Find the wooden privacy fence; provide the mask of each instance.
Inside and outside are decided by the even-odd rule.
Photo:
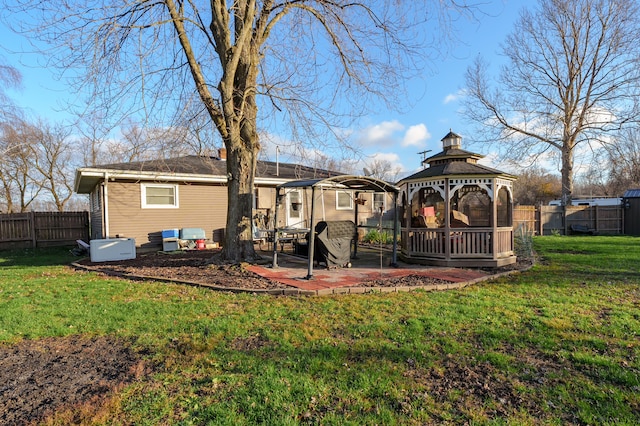
[[[0,214],[0,249],[29,248],[74,245],[76,240],[80,239],[89,242],[89,212],[28,212],[21,213]]]
[[[572,226],[576,225],[600,234],[624,234],[623,206],[550,206],[542,205],[540,206],[520,206],[514,207],[513,218],[514,228],[539,235],[550,235],[556,232],[566,235],[572,233]]]

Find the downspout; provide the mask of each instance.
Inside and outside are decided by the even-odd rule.
[[[104,172],[103,193],[103,209],[104,213],[103,228],[103,238],[107,238],[110,234],[109,223],[109,219],[108,196],[108,178],[109,180],[108,172]]]

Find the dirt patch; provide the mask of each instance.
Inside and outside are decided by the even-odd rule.
[[[412,287],[451,283],[451,281],[441,279],[422,275],[413,274],[408,276],[386,278],[363,282],[354,285],[351,287]]]
[[[141,359],[142,355],[131,349],[128,342],[107,337],[86,338],[81,336],[72,336],[63,338],[49,338],[35,341],[29,340],[12,345],[0,344],[0,424],[22,425],[38,421],[62,407],[68,408],[101,397],[120,386],[144,374],[145,366]]]

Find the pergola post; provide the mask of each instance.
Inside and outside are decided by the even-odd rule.
[[[394,192],[394,203],[393,210],[394,208],[393,221],[394,221],[393,226],[393,242],[392,261],[391,266],[396,267],[398,266],[397,261],[397,247],[398,225],[398,192]],[[357,248],[357,243],[356,246]]]
[[[316,187],[312,185],[312,191],[311,210],[309,231],[308,248],[308,271],[306,279],[310,280],[313,276],[313,264],[315,253],[315,195]]]
[[[356,200],[354,209],[355,213],[354,221],[355,227],[355,236],[354,234],[355,241],[354,248],[352,256],[353,259],[357,259],[358,239],[358,220],[359,208],[359,204],[358,200],[360,195],[360,192],[355,192],[355,200]]]
[[[278,223],[278,214],[280,203],[280,188],[277,188],[276,191],[275,209],[274,216],[274,223],[273,246],[273,255],[272,268],[278,268],[277,257],[277,253],[278,231],[277,227]]]

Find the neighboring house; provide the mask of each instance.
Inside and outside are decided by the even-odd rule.
[[[227,202],[227,181],[226,158],[224,150],[220,150],[220,157],[188,156],[164,160],[142,161],[81,168],[76,171],[75,190],[78,194],[90,194],[91,239],[119,237],[135,238],[137,247],[162,247],[162,229],[203,228],[210,240],[222,243],[226,224]],[[260,228],[273,229],[272,223],[276,186],[292,180],[311,179],[334,176],[340,173],[293,164],[258,161],[255,180],[255,221]],[[281,203],[287,214],[279,213],[278,227],[305,227],[309,213],[305,211],[304,194],[294,192],[287,193],[285,202]],[[323,213],[334,219],[353,219],[354,205],[353,198],[345,193],[324,194]],[[381,204],[386,211],[389,205],[380,194],[366,194],[371,198],[368,211],[359,214],[359,220],[365,221],[376,214],[374,210]]]

